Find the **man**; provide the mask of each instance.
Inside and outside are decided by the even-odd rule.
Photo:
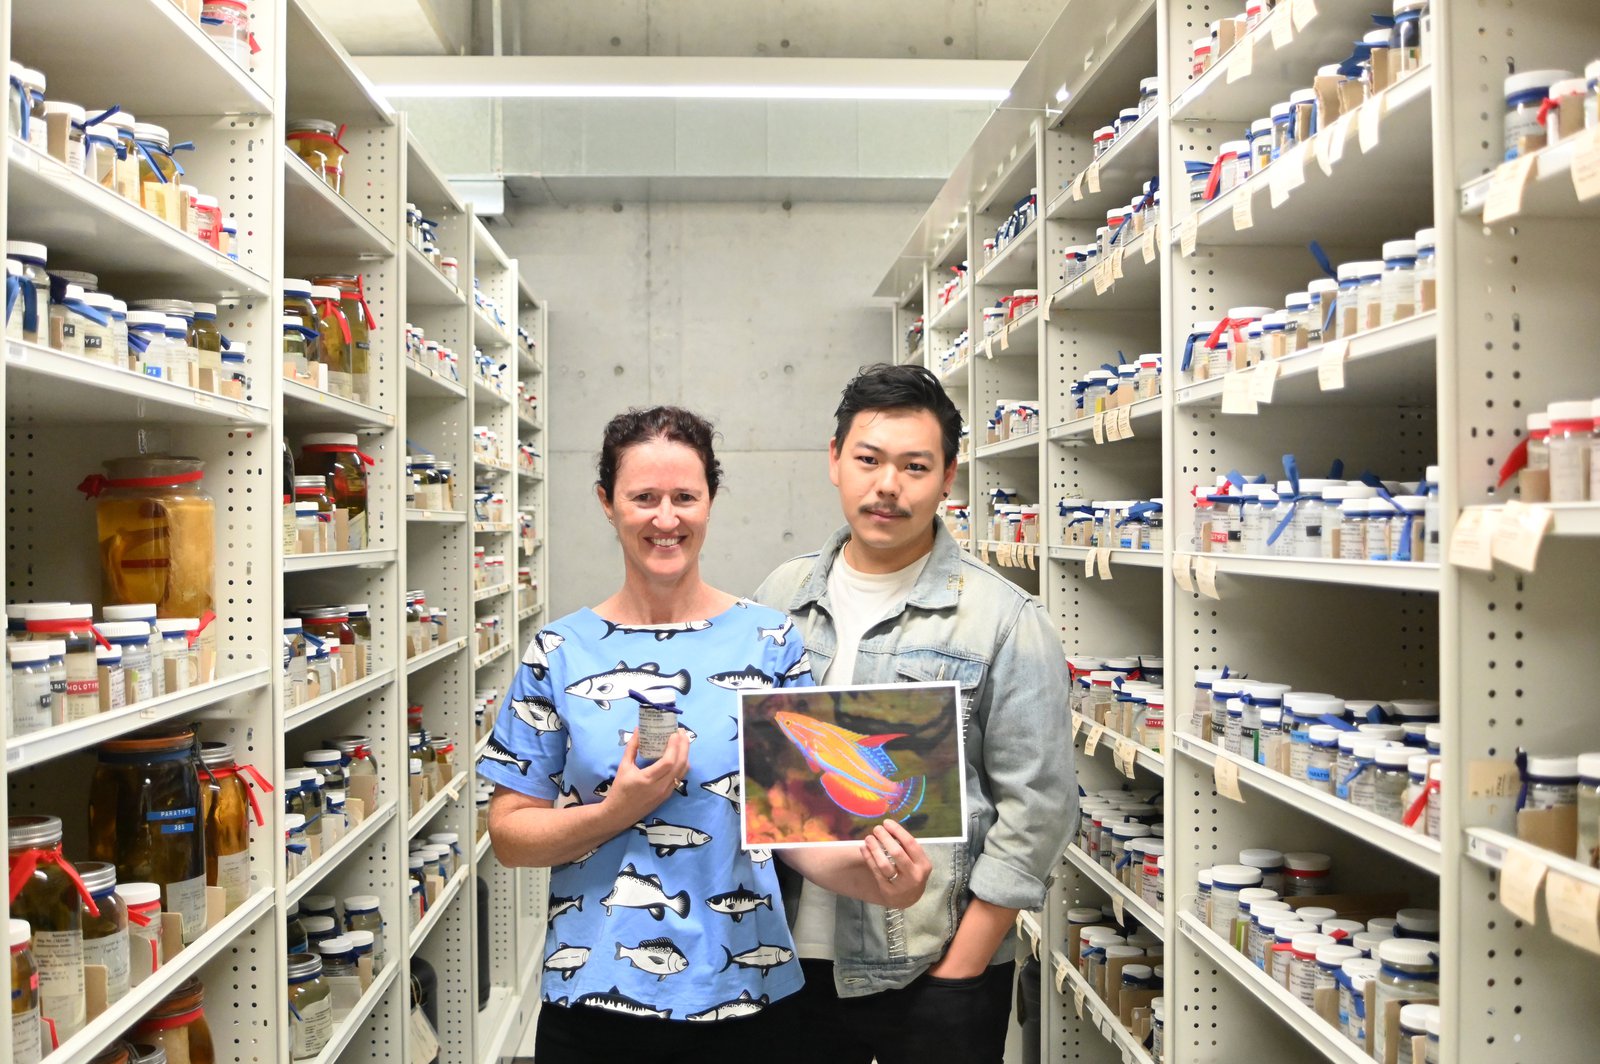
[[[838,897],[814,885],[786,883],[786,901],[806,975],[794,1059],[839,1064],[959,1061],[963,1064],[1001,1064],[1014,970],[1012,931],[1017,910],[1038,908],[1076,818],[1076,793],[1067,702],[1069,678],[1060,641],[1044,610],[1026,593],[961,551],[937,514],[956,477],[961,417],[933,375],[922,367],[877,365],[863,370],[844,390],[829,451],[830,480],[837,487],[847,524],[817,552],[786,562],[767,579],[755,596],[764,604],[789,611],[802,631],[818,683],[837,685],[956,680],[962,691],[969,821],[967,845],[928,845],[933,870],[921,900],[906,910],[886,910]]]

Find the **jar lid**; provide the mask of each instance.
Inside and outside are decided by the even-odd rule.
[[[341,298],[341,294],[338,288],[331,286],[313,284],[310,289],[311,298],[338,302]]]
[[[1568,401],[1552,403],[1548,405],[1548,413],[1552,423],[1559,422],[1586,421],[1590,419],[1591,402],[1586,401]]]
[[[1585,780],[1595,780],[1600,779],[1600,753],[1587,753],[1579,755],[1576,760],[1579,774]]]
[[[303,756],[303,760],[306,766],[335,765],[342,763],[343,755],[339,750],[327,750],[319,749],[306,752]]]
[[[287,833],[292,834],[297,831],[303,831],[305,827],[305,815],[296,813],[289,813],[285,815],[284,824]]]
[[[1250,131],[1252,136],[1271,133],[1273,126],[1273,119],[1270,117],[1253,120]],[[1283,107],[1287,110],[1288,105],[1284,103]]]
[[[1577,758],[1573,756],[1542,757],[1530,755],[1527,759],[1527,775],[1530,779],[1553,780],[1568,780],[1578,776]]]
[[[307,915],[302,918],[302,924],[308,935],[321,935],[325,938],[324,932],[333,932],[336,927],[336,922],[332,917],[324,915]],[[288,814],[292,816],[297,816],[300,814]]]
[[[1329,855],[1312,852],[1291,852],[1284,855],[1285,867],[1290,870],[1297,871],[1328,871],[1331,867],[1332,860]]]
[[[161,899],[161,888],[159,884],[147,882],[125,882],[119,884],[116,889],[117,893],[129,907],[159,903]]]
[[[167,128],[153,123],[136,122],[133,127],[135,138],[141,141],[147,141],[167,144],[171,138]]]
[[[234,749],[231,743],[220,741],[202,741],[200,755],[203,764],[209,767],[222,764],[234,759]]]
[[[1378,948],[1378,958],[1383,964],[1400,965],[1437,969],[1438,963],[1439,943],[1430,940],[1409,938],[1391,938],[1383,941]]]
[[[287,960],[287,977],[291,980],[304,980],[319,976],[323,969],[321,957],[315,954],[302,953],[290,955]]]
[[[1386,768],[1407,768],[1412,756],[1412,749],[1403,745],[1387,743],[1376,749],[1373,756],[1377,765]]]
[[[101,894],[116,887],[117,873],[115,865],[107,862],[94,861],[77,863],[75,867],[84,886],[92,894]]]
[[[31,944],[31,927],[27,920],[11,919],[9,925],[10,946],[14,948]]]
[[[291,119],[287,124],[287,132],[290,136],[297,132],[311,132],[324,134],[332,136],[338,133],[340,127],[337,123],[325,120],[309,118]]]
[[[366,602],[365,603],[350,604],[345,607],[346,612],[353,616],[365,616],[369,614],[369,606]]]
[[[1357,948],[1334,941],[1334,944],[1323,946],[1316,951],[1315,958],[1318,964],[1333,967],[1340,967],[1348,961],[1361,958],[1361,952]]]
[[[43,109],[45,115],[58,114],[67,115],[69,119],[81,125],[86,116],[86,112],[84,108],[76,104],[64,101],[57,101],[53,100],[44,102]]]
[[[1262,878],[1261,869],[1242,865],[1218,865],[1211,869],[1212,881],[1215,886],[1244,887],[1259,884]]]
[[[1319,950],[1337,944],[1333,937],[1314,931],[1295,934],[1290,941],[1291,948],[1296,955],[1301,957],[1314,958]]]
[[[430,842],[450,847],[455,846],[459,841],[459,834],[455,832],[442,832],[432,834],[428,837]]]
[[[151,633],[150,625],[146,622],[142,621],[104,621],[96,626],[97,631],[108,640],[126,639],[135,640],[147,640]]]
[[[149,622],[155,622],[157,615],[157,605],[147,603],[145,604],[117,605],[109,605],[102,607],[102,615],[106,621],[119,621],[142,620]]]
[[[315,433],[306,435],[302,440],[302,447],[335,445],[333,446],[358,446],[358,436],[353,433],[333,433]]]
[[[187,635],[195,631],[199,623],[198,618],[165,618],[157,620],[156,625],[158,629],[164,636]]]
[[[27,261],[42,265],[48,261],[48,250],[45,245],[33,242],[14,240],[7,240],[5,246],[7,256],[23,261]]]
[[[1385,260],[1403,258],[1415,258],[1417,254],[1417,240],[1394,240],[1386,242],[1382,245],[1382,255]]]
[[[1439,914],[1437,910],[1417,908],[1398,909],[1395,918],[1397,927],[1409,932],[1418,932],[1428,935],[1437,934],[1439,927]]]
[[[379,911],[380,901],[377,896],[369,895],[360,895],[344,898],[344,905],[347,917],[353,914]]]
[[[375,936],[373,932],[365,930],[352,930],[346,932],[344,936],[351,944],[353,950],[359,953],[372,950],[375,945]]]
[[[1115,959],[1125,959],[1145,956],[1145,948],[1125,943],[1110,943],[1105,946],[1105,957],[1108,962]]]
[[[141,326],[154,326],[165,329],[167,316],[161,312],[132,310],[127,313],[127,322],[130,328],[135,328]]]
[[[335,935],[320,940],[314,945],[318,952],[324,955],[332,954],[339,955],[350,953],[352,944],[346,935]]]
[[[105,741],[98,748],[99,753],[119,756],[170,752],[188,749],[193,746],[195,735],[194,726],[181,724],[166,724],[143,729],[122,737]]]
[[[1263,887],[1248,887],[1239,891],[1240,904],[1252,907],[1257,903],[1268,903],[1280,901],[1278,891]]]
[[[1395,716],[1406,718],[1435,718],[1439,716],[1440,704],[1437,700],[1421,699],[1397,699],[1389,703]],[[1397,497],[1398,501],[1406,497]]]
[[[1280,851],[1264,848],[1253,848],[1240,851],[1239,864],[1260,869],[1277,869],[1283,866],[1284,855]]]
[[[32,68],[22,67],[20,78],[26,87],[45,89],[47,85],[46,75],[42,72]]]
[[[64,655],[64,641],[28,641],[11,644],[7,649],[12,665],[47,662],[52,656],[50,643],[62,646],[62,650],[56,656]]]
[[[1535,91],[1546,91],[1556,82],[1572,78],[1573,74],[1569,71],[1556,69],[1527,71],[1509,75],[1504,80],[1504,94],[1507,98]]]
[[[310,296],[312,285],[308,279],[284,278],[281,282],[286,295]]]

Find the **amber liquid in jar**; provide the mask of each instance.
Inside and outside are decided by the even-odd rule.
[[[30,944],[30,928],[27,921],[14,919],[10,922],[12,1010],[12,1064],[38,1064],[44,1054],[40,1012],[40,976]]]
[[[11,903],[11,917],[26,921],[32,928],[32,953],[39,972],[40,1013],[53,1022],[59,1041],[64,1042],[82,1027],[86,1020],[82,921],[84,909],[82,893],[61,865],[61,819],[51,816],[19,816],[10,818],[8,835],[10,865],[12,870],[34,850],[40,855],[36,867]]]
[[[189,979],[152,1010],[134,1032],[137,1041],[149,1043],[164,1049],[169,1064],[215,1064],[216,1059],[210,1031],[203,1010],[204,987],[197,976]]]
[[[200,776],[205,834],[206,880],[208,886],[220,887],[224,892],[227,912],[232,912],[247,899],[250,887],[249,836],[250,808],[246,782],[239,774],[231,744],[220,742],[204,742],[201,749],[201,760],[205,770]]]
[[[364,403],[371,403],[371,332],[375,323],[369,318],[369,309],[362,295],[361,276],[353,275],[331,275],[313,279],[314,284],[336,288],[340,295],[340,305],[350,332],[349,357],[354,399]]]
[[[130,956],[128,908],[116,892],[117,881],[115,866],[105,862],[85,862],[78,866],[79,874],[99,910],[98,916],[83,912],[84,964],[103,966],[106,970],[106,1000],[108,1004],[119,1001],[130,989]]]

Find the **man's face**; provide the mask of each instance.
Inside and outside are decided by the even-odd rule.
[[[866,410],[856,414],[842,446],[830,442],[830,480],[839,490],[842,508],[861,555],[851,557],[851,564],[866,571],[889,572],[911,563],[929,549],[932,524],[940,504],[955,477],[956,464],[944,465],[942,435],[938,420],[929,410]]]

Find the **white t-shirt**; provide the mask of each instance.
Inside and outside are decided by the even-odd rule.
[[[836,654],[822,680],[824,685],[841,686],[853,683],[860,640],[866,631],[899,609],[922,573],[931,555],[925,555],[903,569],[887,574],[862,573],[849,566],[841,549],[829,574],[828,591],[838,643]],[[793,934],[798,954],[805,959],[834,960],[835,894],[808,881],[802,887]]]

